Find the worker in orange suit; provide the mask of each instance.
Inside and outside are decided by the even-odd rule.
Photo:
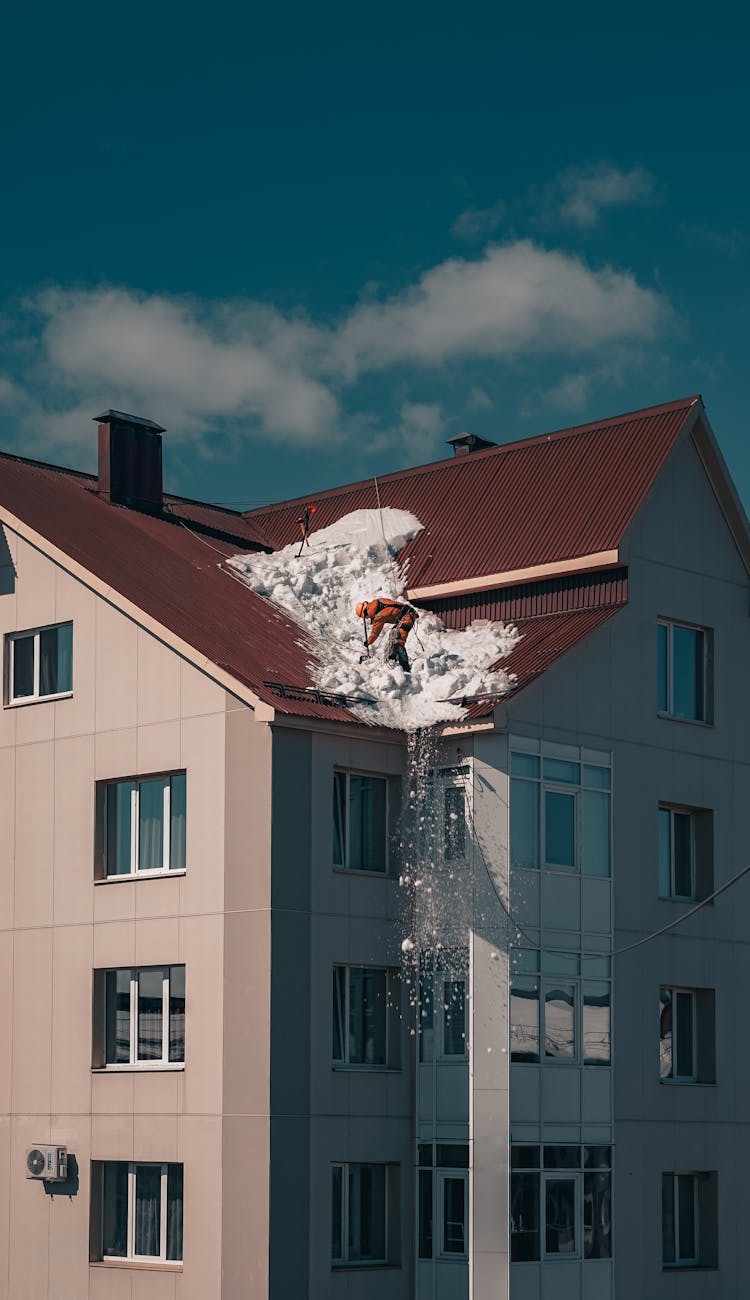
[[[388,658],[398,663],[405,672],[410,672],[410,664],[406,650],[406,640],[418,616],[417,611],[405,603],[397,600],[377,598],[368,602],[363,601],[358,603],[355,610],[357,617],[363,618],[365,633],[365,643],[367,647],[375,643],[386,625],[391,625],[395,627]],[[367,635],[367,619],[371,622],[371,632]]]

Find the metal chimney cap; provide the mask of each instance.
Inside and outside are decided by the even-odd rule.
[[[150,420],[112,409],[109,409],[97,417],[92,417],[93,422],[102,423],[106,424],[116,422],[149,429],[155,432],[162,433],[166,431],[163,427]]]
[[[453,437],[446,439],[447,443],[453,446],[454,454],[458,455],[487,449],[499,445],[491,441],[473,433],[467,431],[459,434]]]

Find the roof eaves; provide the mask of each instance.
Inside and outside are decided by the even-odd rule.
[[[613,549],[526,568],[496,573],[418,588],[410,589],[407,593],[409,600],[423,600],[462,595],[568,574],[583,573],[615,567],[620,563],[618,549]]]
[[[693,441],[703,464],[708,478],[746,569],[750,575],[750,523],[704,409],[702,408],[691,429]]]
[[[193,646],[146,612],[0,504],[0,522],[12,530],[62,568],[116,608],[214,680],[217,684],[250,706],[258,722],[272,722],[275,715],[275,709],[230,672],[196,650]]]

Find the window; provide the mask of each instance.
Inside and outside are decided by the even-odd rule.
[[[511,1262],[524,1262],[555,1258],[578,1257],[589,1259],[607,1259],[611,1257],[611,1151],[609,1147],[566,1145],[527,1146],[514,1144],[511,1148],[511,1193],[510,1216]]]
[[[611,855],[610,800],[611,773],[609,767],[597,763],[581,762],[533,753],[513,751],[511,755],[510,826],[511,867],[538,868],[541,864],[553,870],[578,871],[592,875],[609,876]]]
[[[91,1230],[92,1256],[100,1260],[121,1259],[160,1262],[181,1262],[183,1255],[183,1164],[116,1161],[93,1161],[92,1166]]]
[[[467,979],[459,972],[424,969],[420,977],[419,1020],[420,1050],[419,1056],[422,1063],[436,1058],[460,1060],[467,1056]]]
[[[710,721],[710,714],[708,658],[711,632],[707,629],[660,620],[657,627],[658,647],[658,712],[664,715],[688,721]]]
[[[186,773],[177,773],[100,783],[97,788],[97,875],[106,879],[181,871],[186,868]]]
[[[659,897],[680,900],[693,900],[707,897],[713,891],[713,813],[709,810],[692,809],[660,804],[658,812],[658,841]]]
[[[439,1257],[459,1259],[468,1257],[468,1241],[469,1149],[466,1143],[420,1143],[418,1149],[418,1240],[419,1258],[431,1259],[434,1250]]]
[[[95,1068],[161,1068],[184,1063],[185,1027],[185,966],[122,968],[95,972],[94,996],[96,1017],[98,1009],[102,1013],[103,1033],[94,1035]]]
[[[332,1231],[331,1254],[333,1266],[380,1265],[393,1261],[389,1238],[389,1214],[397,1212],[398,1188],[398,1167],[380,1163],[364,1164],[337,1163],[332,1165]]]
[[[333,816],[334,864],[338,869],[385,874],[388,870],[388,782],[386,778],[335,770],[333,790]]]
[[[73,626],[71,622],[13,634],[6,637],[7,691],[6,698],[10,704],[51,698],[72,693],[72,646]]]
[[[462,859],[466,858],[466,823],[465,792],[460,786],[452,785],[446,785],[443,792],[444,802],[444,856],[446,860]]]
[[[718,1264],[717,1177],[716,1172],[666,1172],[662,1174],[662,1257],[664,1268],[696,1267],[715,1268]]]
[[[345,1066],[384,1067],[398,1068],[399,1062],[399,985],[397,972],[379,968],[346,966],[333,967],[332,1046],[333,1064]]]
[[[511,1061],[518,1063],[581,1063],[588,1066],[608,1066],[610,1062],[611,1031],[610,1026],[611,1000],[610,959],[600,955],[543,952],[541,956],[536,950],[516,950],[513,955],[513,969],[510,998],[510,1039]]]
[[[660,990],[659,1003],[659,1074],[662,1082],[715,1083],[715,992],[709,989],[695,990],[663,986]]]

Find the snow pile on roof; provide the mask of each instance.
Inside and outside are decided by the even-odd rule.
[[[298,559],[299,542],[271,554],[236,555],[229,561],[253,590],[287,611],[305,629],[304,643],[315,657],[309,664],[310,677],[320,689],[376,701],[352,709],[365,722],[410,731],[463,717],[466,708],[445,701],[490,691],[502,694],[510,688],[509,676],[500,669],[490,673],[490,666],[509,653],[517,638],[516,630],[499,623],[476,621],[464,631],[446,630],[438,616],[422,610],[406,645],[413,669],[410,675],[387,659],[388,628],[371,649],[371,657],[359,662],[364,651],[362,622],[354,613],[358,601],[404,596],[406,575],[394,556],[423,527],[417,518],[404,510],[356,510],[328,527],[313,533]]]

